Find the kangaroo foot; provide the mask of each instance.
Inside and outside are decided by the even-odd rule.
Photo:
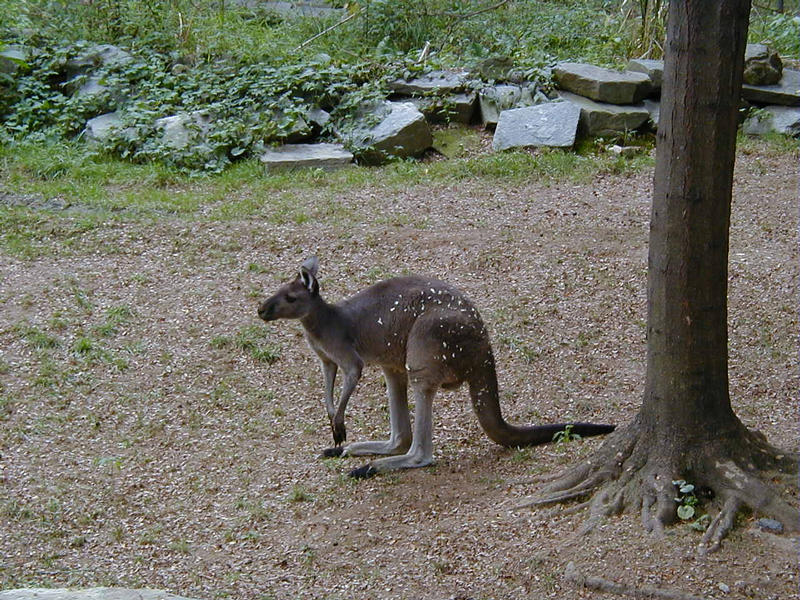
[[[331,428],[334,442],[335,446],[339,446],[346,441],[346,429],[344,423],[338,424],[331,422]]]
[[[369,464],[367,464],[350,471],[348,475],[353,478],[358,479],[366,479],[378,474],[378,470]]]
[[[341,457],[344,451],[344,447],[340,446],[334,446],[336,447],[327,448],[322,451],[322,457],[324,458]]]

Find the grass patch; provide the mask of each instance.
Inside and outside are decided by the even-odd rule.
[[[210,341],[212,348],[223,349],[235,349],[246,353],[258,362],[272,364],[280,358],[281,353],[279,345],[269,342],[269,333],[264,327],[253,325],[241,329],[232,336],[216,336]]]
[[[17,333],[25,340],[28,345],[37,350],[48,350],[57,348],[62,344],[60,339],[36,327],[26,323],[21,323],[16,326]]]

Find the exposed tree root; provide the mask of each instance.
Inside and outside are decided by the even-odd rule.
[[[580,573],[571,561],[565,569],[564,577],[566,581],[575,585],[600,592],[645,599],[686,600],[704,600],[700,597],[676,591],[650,587],[637,588],[598,577],[587,576]]]
[[[797,507],[790,505],[770,483],[770,479],[797,473],[797,459],[770,446],[760,434],[749,431],[737,421],[726,429],[720,428],[716,437],[700,435],[675,443],[675,436],[660,436],[670,443],[658,443],[658,438],[637,421],[613,433],[592,458],[577,465],[545,486],[539,495],[518,506],[542,506],[580,500],[579,508],[588,508],[588,518],[579,533],[586,533],[605,517],[624,512],[640,512],[643,528],[657,535],[677,520],[676,489],[673,480],[684,479],[707,493],[703,507],[713,518],[704,535],[699,550],[704,553],[717,550],[734,525],[737,512],[745,506],[760,514],[780,521],[788,531],[800,531],[800,519]],[[578,509],[574,506],[565,510],[573,512]]]

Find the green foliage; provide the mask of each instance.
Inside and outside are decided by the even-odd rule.
[[[309,109],[319,107],[332,111],[334,123],[342,124],[364,102],[384,96],[385,70],[365,62],[347,65],[333,64],[327,57],[276,67],[263,63],[239,65],[229,60],[204,61],[187,67],[170,56],[143,49],[126,60],[112,62],[91,71],[91,77],[104,87],[97,93],[76,93],[89,79],[89,73],[71,75],[75,61],[92,55],[94,48],[87,42],[78,42],[65,47],[56,42],[43,47],[33,60],[31,72],[16,78],[16,102],[9,107],[9,113],[2,126],[3,135],[7,140],[38,139],[57,141],[73,138],[81,133],[89,118],[118,110],[123,122],[114,134],[95,149],[95,153],[104,152],[137,162],[162,161],[188,171],[220,171],[233,160],[252,156],[270,144],[286,140],[293,132],[309,128],[305,121]],[[157,119],[176,115],[190,115],[184,130],[190,142],[181,152],[165,135]],[[208,116],[207,125],[201,118]]]
[[[564,430],[556,432],[553,436],[553,441],[557,444],[566,444],[572,441],[576,441],[581,439],[580,435],[571,431],[575,427],[571,424],[565,426]]]
[[[697,516],[697,511],[699,507],[700,501],[696,494],[695,486],[683,480],[675,480],[671,482],[678,489],[678,494],[674,499],[678,504],[677,511],[677,515],[682,521],[689,522],[690,528],[700,531],[704,531],[707,527],[710,519],[709,515],[705,514]]]
[[[751,14],[751,22],[749,32],[749,41],[755,43],[767,43],[783,56],[797,58],[800,54],[800,19],[797,15],[797,7],[795,2],[795,9],[780,13],[774,13],[767,11],[763,11],[755,7]]]
[[[308,110],[318,107],[333,112],[323,138],[346,130],[359,120],[360,107],[386,95],[388,80],[439,67],[469,68],[488,56],[509,56],[518,77],[548,85],[547,67],[559,60],[582,60],[601,65],[623,65],[629,53],[640,54],[643,42],[656,49],[663,34],[664,0],[548,0],[500,4],[487,0],[418,0],[414,2],[367,0],[339,3],[353,18],[340,24],[342,14],[310,18],[277,14],[264,2],[249,6],[216,0],[111,0],[72,3],[61,0],[0,0],[0,61],[14,45],[25,49],[23,61],[14,53],[14,72],[0,71],[0,148],[11,154],[37,140],[67,151],[53,152],[48,163],[31,166],[37,177],[54,178],[78,161],[87,165],[119,160],[191,173],[220,172],[233,162],[257,156],[265,147],[287,141],[296,132],[308,129]],[[754,10],[751,39],[767,39],[783,52],[797,56],[800,44],[796,16]],[[77,150],[69,142],[80,140],[88,118],[117,111],[123,124],[104,142]],[[162,118],[172,115],[186,120],[179,132],[189,143],[179,146],[164,136]],[[124,59],[103,63],[96,58],[97,44],[113,44],[129,53]],[[540,166],[569,170],[568,160]],[[418,60],[423,47],[430,48],[425,60]],[[330,33],[314,36],[335,24]]]
[[[245,327],[237,332],[234,336],[220,336],[214,337],[211,341],[211,346],[218,349],[229,348],[235,348],[248,354],[256,361],[271,364],[277,361],[280,357],[280,348],[275,344],[268,341],[269,332],[263,327],[255,325]]]

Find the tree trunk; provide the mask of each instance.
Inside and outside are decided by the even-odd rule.
[[[677,434],[702,428],[701,435],[730,429],[737,420],[731,409],[728,391],[727,338],[727,298],[729,225],[738,113],[749,12],[749,0],[701,1],[693,2],[672,2],[668,25],[668,45],[664,70],[651,221],[648,270],[648,346],[646,388],[642,413],[643,423],[656,424],[661,439],[669,428]]]
[[[589,527],[602,516],[627,509],[641,511],[646,528],[657,532],[676,519],[676,490],[671,481],[683,478],[714,497],[719,510],[702,540],[707,549],[716,549],[733,524],[736,512],[743,504],[782,521],[788,529],[798,530],[797,509],[782,500],[761,475],[766,471],[796,472],[795,460],[771,447],[761,435],[747,430],[732,411],[728,385],[727,297],[729,227],[738,112],[751,0],[673,0],[670,4],[651,220],[648,271],[648,345],[646,382],[642,408],[632,424],[613,433],[593,458],[560,477],[545,490],[546,496],[530,504],[560,502],[593,494]]]

